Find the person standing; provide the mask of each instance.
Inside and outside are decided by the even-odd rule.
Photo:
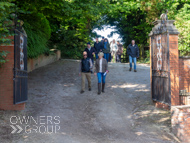
[[[109,71],[108,70],[108,65],[107,60],[103,58],[104,54],[105,53],[101,52],[97,55],[99,56],[99,60],[98,58],[95,64],[95,70],[94,75],[98,74],[97,75],[98,81],[98,94],[102,93],[101,92],[101,82],[102,84],[102,92],[104,92],[105,86],[105,82],[106,76]]]
[[[86,47],[84,51],[88,52],[87,53],[87,57],[91,59],[93,64],[94,64],[94,56],[96,51],[95,50],[92,46],[91,48],[90,42],[87,43],[87,49]]]
[[[108,62],[110,50],[110,45],[107,38],[105,38],[104,43],[103,54],[104,52],[104,57],[107,61]]]
[[[137,72],[136,67],[137,58],[139,58],[139,49],[137,45],[135,44],[135,40],[133,40],[132,39],[131,44],[129,44],[127,49],[127,53],[129,56],[130,67],[129,71],[133,70],[132,69],[132,60],[134,63],[134,72]]]
[[[82,87],[81,88],[81,92],[80,92],[81,94],[84,93],[85,89],[85,77],[87,78],[89,91],[91,91],[91,70],[93,69],[93,65],[91,59],[87,57],[87,53],[85,50],[83,53],[83,59],[81,59],[80,67],[79,76],[82,75],[82,79],[81,83]]]
[[[118,47],[116,43],[115,44],[115,40],[114,38],[110,45],[111,53],[112,59],[111,57],[112,61],[113,62],[114,62],[113,60],[114,58],[116,63],[116,52],[118,49]]]
[[[98,54],[101,50],[102,51],[103,48],[101,42],[98,41],[98,38],[96,38],[96,42],[94,44],[94,48],[96,52],[95,51],[96,59],[98,59]]]
[[[104,39],[105,40],[103,36],[101,41],[102,45],[102,50],[104,46],[103,47],[104,43]]]
[[[121,56],[123,53],[123,45],[119,43],[121,42],[117,41],[117,43],[118,49],[116,53],[117,57],[116,60],[117,62],[121,62]]]
[[[103,51],[104,47],[104,37],[102,37],[102,39],[100,43],[101,43],[101,48]]]

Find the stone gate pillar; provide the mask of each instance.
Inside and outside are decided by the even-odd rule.
[[[189,61],[184,61],[179,59],[178,48],[178,37],[179,33],[177,29],[175,28],[174,24],[174,20],[167,20],[167,22],[165,18],[165,21],[158,20],[154,22],[155,25],[152,30],[150,34],[150,49],[151,57],[150,55],[151,66],[150,71],[151,81],[151,91],[152,99],[155,98],[155,106],[163,108],[171,108],[171,123],[172,131],[182,142],[186,143],[190,143],[190,106],[188,102],[181,101],[180,99],[185,97],[180,97],[180,90],[187,90],[189,95],[189,82],[190,84],[189,77]],[[166,94],[164,91],[169,89],[171,91],[166,95],[170,95],[170,102],[165,102],[169,100],[164,100],[164,98],[168,96],[162,96],[163,93]],[[163,82],[163,77],[168,78],[167,83],[169,79],[168,85]],[[167,33],[167,40],[159,37],[164,37],[164,33]],[[166,48],[165,41],[167,41],[167,51]],[[165,69],[169,69],[168,72],[163,71]],[[168,64],[168,68],[165,68],[163,67]],[[158,65],[155,65],[155,61],[156,61]],[[155,87],[152,87],[153,83]],[[166,56],[167,58],[163,58]],[[156,92],[154,91],[156,88]]]
[[[152,100],[154,97],[155,105],[156,107],[165,108],[169,108],[170,106],[179,105],[179,65],[178,44],[178,36],[179,32],[178,31],[174,25],[174,20],[169,20],[163,19],[165,20],[158,20],[154,22],[154,26],[152,29],[151,33],[149,34],[150,38],[150,61],[151,69],[150,67],[151,90]]]

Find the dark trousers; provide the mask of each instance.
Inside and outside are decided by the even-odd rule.
[[[99,58],[98,54],[99,53],[95,54],[97,60]]]
[[[121,55],[117,55],[117,60],[115,61],[120,62],[121,62]]]
[[[109,60],[107,61],[111,62],[112,57],[110,52],[109,55]]]

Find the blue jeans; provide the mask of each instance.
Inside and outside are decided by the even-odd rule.
[[[136,57],[133,57],[129,56],[130,68],[132,68],[132,60],[134,63],[134,70],[136,70]]]
[[[100,82],[105,83],[106,75],[104,77],[104,73],[100,72],[98,72],[97,75],[98,79],[98,83],[102,83]]]
[[[109,57],[109,53],[104,53],[104,57],[107,61],[108,63]]]
[[[99,58],[98,54],[99,53],[95,54],[97,60]]]

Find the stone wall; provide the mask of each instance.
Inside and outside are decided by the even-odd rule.
[[[27,64],[27,71],[29,72],[33,71],[33,70],[46,65],[54,62],[60,59],[61,58],[61,54],[60,50],[54,50],[54,54],[48,56],[44,55],[41,55],[36,58],[32,59],[28,59]]]

